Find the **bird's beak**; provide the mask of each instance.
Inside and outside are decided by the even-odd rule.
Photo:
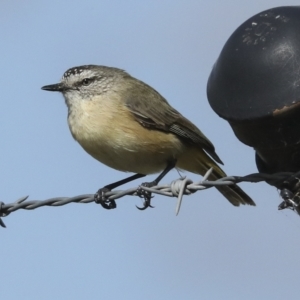
[[[62,83],[61,83],[56,84],[48,85],[42,87],[41,89],[44,90],[51,91],[55,91],[62,92],[67,89],[66,88]]]

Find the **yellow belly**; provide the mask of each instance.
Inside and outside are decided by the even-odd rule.
[[[144,127],[135,120],[130,112],[119,108],[118,113],[110,114],[106,113],[102,110],[92,111],[89,113],[87,109],[82,110],[86,112],[78,118],[78,113],[75,120],[69,115],[69,126],[73,136],[85,150],[89,154],[102,163],[110,167],[121,171],[148,174],[160,172],[166,167],[169,161],[178,158],[185,148],[181,141],[173,134],[156,130],[152,130]]]

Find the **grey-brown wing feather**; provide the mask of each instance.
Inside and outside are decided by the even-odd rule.
[[[136,82],[136,79],[129,77],[127,80],[126,100],[125,98],[126,105],[132,113],[137,121],[143,126],[152,129],[173,133],[186,142],[196,145],[202,148],[217,162],[223,164],[221,160],[216,153],[213,144],[208,139],[196,126],[183,116],[176,110],[170,106],[166,99],[161,96],[158,92],[146,84],[140,81]],[[130,84],[130,80],[134,80],[134,84]]]

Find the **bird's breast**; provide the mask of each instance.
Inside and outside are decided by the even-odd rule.
[[[169,161],[176,158],[183,152],[185,147],[179,139],[174,134],[150,129],[144,127],[135,120],[131,112],[121,103],[114,101],[106,101],[102,103],[87,102],[81,104],[80,108],[75,109],[69,111],[68,123],[73,136],[86,151],[96,159],[112,168],[122,171],[146,174],[159,172],[164,169]]]

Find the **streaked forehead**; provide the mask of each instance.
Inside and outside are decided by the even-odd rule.
[[[81,65],[83,66],[79,66],[68,69],[64,74],[61,80],[61,81],[72,85],[74,83],[83,79],[84,78],[97,76],[98,78],[103,77],[101,78],[106,78],[115,77],[113,78],[128,76],[128,74],[124,71],[120,69],[111,67],[95,65]]]
[[[84,74],[85,75],[90,75],[92,72],[93,74],[91,66],[87,65],[84,66],[74,67],[67,70],[64,74],[62,78],[62,80],[66,80],[74,76],[79,77],[83,72]]]

